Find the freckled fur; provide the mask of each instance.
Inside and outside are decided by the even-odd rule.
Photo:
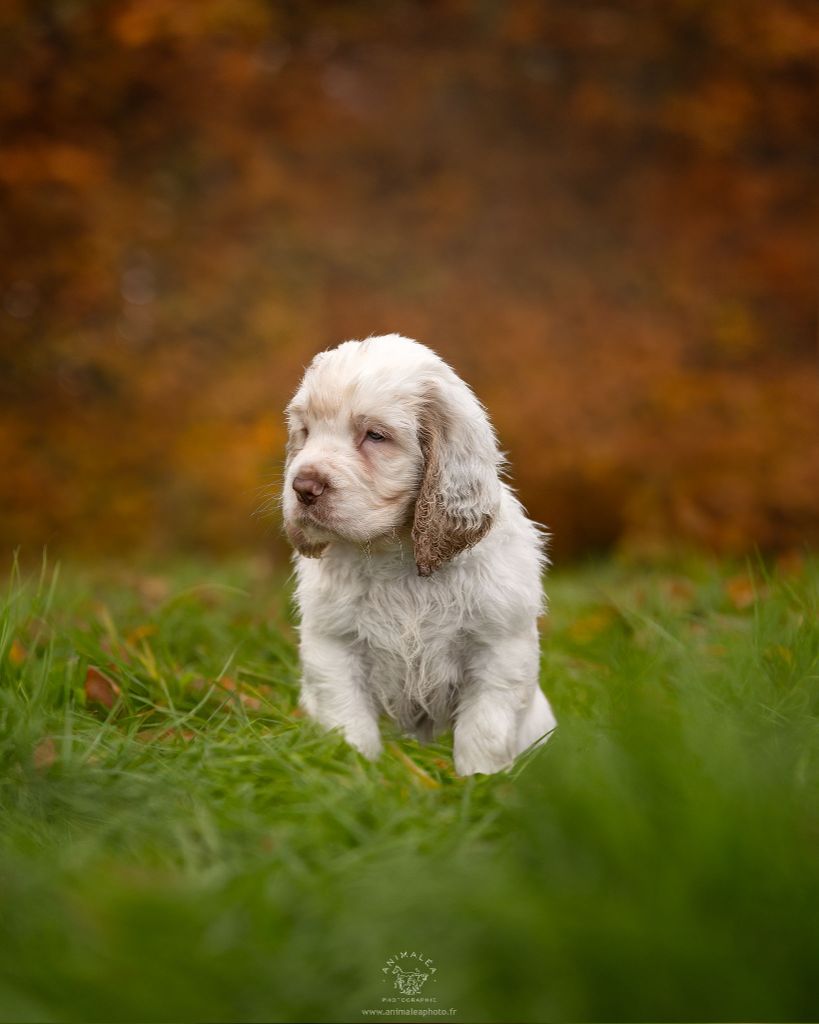
[[[289,450],[283,496],[285,527],[296,548],[297,598],[301,614],[302,703],[307,712],[328,728],[341,728],[349,742],[371,758],[381,751],[377,717],[386,713],[405,730],[425,738],[454,726],[456,769],[462,774],[498,771],[554,728],[554,718],[538,683],[539,652],[536,619],[542,608],[543,537],[499,475],[504,463],[485,411],[469,388],[432,350],[397,335],[344,344],[319,356],[308,369],[289,410],[290,431],[309,426],[306,442]],[[328,480],[328,488],[307,516],[295,497],[291,481],[308,465]],[[356,447],[355,433],[367,418],[390,429],[390,443],[367,442],[366,458]]]

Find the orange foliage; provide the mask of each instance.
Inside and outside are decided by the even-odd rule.
[[[252,514],[275,476],[283,448],[281,409],[311,353],[347,337],[397,330],[425,340],[451,361],[485,399],[511,455],[514,478],[532,514],[553,528],[558,555],[614,545],[650,549],[684,541],[731,552],[816,541],[819,402],[816,376],[814,235],[819,26],[810,0],[579,4],[570,0],[464,3],[274,4],[261,0],[110,0],[25,4],[18,0],[0,9],[5,72],[0,83],[0,541],[89,551],[265,545],[268,536]]]
[[[88,667],[84,685],[85,698],[89,704],[98,704],[109,710],[115,706],[121,694],[120,687],[99,669],[93,666]]]

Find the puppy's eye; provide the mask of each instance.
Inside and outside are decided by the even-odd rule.
[[[386,436],[378,431],[374,430],[368,430],[365,435],[366,439],[377,442],[386,441]]]

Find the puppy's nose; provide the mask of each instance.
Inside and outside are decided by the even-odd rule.
[[[320,477],[316,471],[311,469],[304,469],[298,476],[294,478],[292,485],[297,494],[298,500],[303,504],[308,505],[313,504],[326,488],[326,481]]]

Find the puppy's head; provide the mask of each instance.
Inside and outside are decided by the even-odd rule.
[[[491,425],[473,393],[439,357],[426,347],[396,334],[362,341],[349,341],[314,358],[287,410],[289,435],[283,494],[284,523],[290,541],[304,555],[317,558],[332,541],[364,544],[410,531],[419,573],[427,576],[460,552],[478,542],[491,527],[501,493],[497,475],[502,461]]]

